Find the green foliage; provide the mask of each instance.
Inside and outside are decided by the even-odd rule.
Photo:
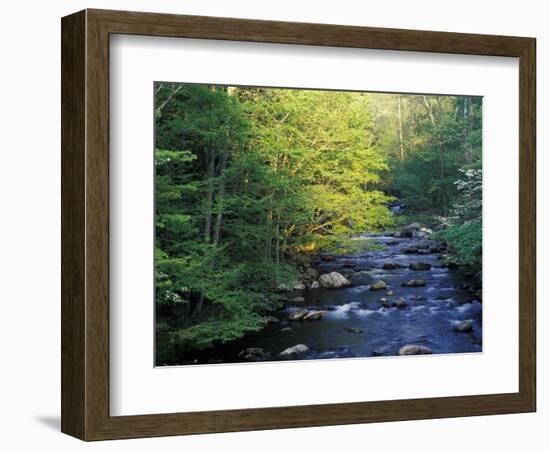
[[[481,168],[482,128],[481,97],[464,97],[388,94],[377,94],[375,104],[375,114],[382,116],[375,127],[379,147],[387,154],[391,168],[391,177],[388,181],[388,189],[405,203],[410,214],[422,214],[447,216],[458,193],[455,183],[461,168]]]
[[[467,272],[475,273],[481,269],[481,258],[482,226],[481,221],[473,221],[460,225],[452,226],[438,235],[449,243],[452,253],[448,256],[447,261],[460,267]]]
[[[452,209],[452,216],[445,218],[444,223],[448,227],[437,236],[444,239],[450,244],[451,253],[448,257],[448,261],[460,267],[463,271],[474,273],[481,271],[482,259],[482,172],[478,169],[461,169],[460,172],[463,177],[455,182],[458,194]]]

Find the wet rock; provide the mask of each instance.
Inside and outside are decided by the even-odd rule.
[[[401,232],[395,232],[393,235],[393,237],[399,238],[403,237]]]
[[[301,281],[297,281],[293,286],[293,290],[305,290],[306,288],[305,284]]]
[[[356,265],[356,263],[350,261],[346,261],[345,263],[344,261],[343,267],[346,268],[354,268]]]
[[[470,320],[465,320],[461,322],[454,326],[453,330],[459,332],[469,332],[473,331],[473,322]]]
[[[336,260],[336,256],[331,254],[321,254],[320,257],[321,260],[325,262],[331,262]]]
[[[417,253],[420,254],[426,255],[432,253],[430,249],[418,249]]]
[[[418,223],[412,223],[408,225],[403,227],[402,227],[400,231],[402,236],[405,237],[413,237],[416,233],[416,232],[422,228],[422,226]]]
[[[277,323],[281,321],[276,317],[272,316],[268,316],[267,319],[267,323]]]
[[[393,270],[397,269],[404,268],[404,266],[398,263],[384,263],[383,268],[385,270]]]
[[[288,348],[283,351],[279,354],[279,356],[290,359],[298,357],[303,356],[310,351],[308,347],[306,345],[302,344],[298,344],[296,345]]]
[[[348,286],[352,283],[341,274],[337,272],[330,272],[330,273],[319,276],[319,282],[321,287],[328,288],[338,288]]]
[[[409,269],[411,270],[420,271],[424,271],[429,270],[431,269],[431,265],[429,263],[421,262],[414,262],[409,265]]]
[[[430,252],[433,253],[440,253],[441,251],[441,249],[439,247],[433,246],[431,247],[430,248]]]
[[[354,334],[359,334],[364,332],[364,330],[360,328],[351,327],[347,327],[346,330],[347,331]]]
[[[405,247],[401,249],[401,252],[404,254],[413,254],[418,253],[418,248],[414,246],[410,246],[412,247]]]
[[[402,286],[407,287],[422,287],[426,285],[426,281],[421,279],[414,279],[403,283]]]
[[[373,291],[386,289],[387,285],[386,284],[383,280],[378,280],[380,281],[377,281],[370,286],[370,290]]]
[[[398,354],[400,356],[417,355],[432,354],[432,351],[428,346],[414,345],[409,344],[404,346],[399,349]]]
[[[425,227],[421,227],[421,228],[413,232],[414,234],[414,236],[421,237],[429,237],[434,232],[429,228]]]
[[[290,327],[285,327],[280,330],[282,332],[291,332],[294,330]]]
[[[302,320],[304,316],[308,314],[308,310],[301,308],[299,309],[297,309],[291,312],[288,317],[288,320],[293,321]]]
[[[382,356],[390,356],[394,354],[394,351],[392,351],[392,346],[388,345],[379,348],[372,351],[371,356],[377,357]]]
[[[407,296],[407,299],[417,301],[421,301],[426,300],[426,297],[415,295],[410,295],[412,296]]]
[[[393,302],[393,306],[397,307],[398,308],[403,308],[407,307],[407,303],[402,299],[398,299]]]
[[[296,297],[294,297],[290,299],[289,298],[289,302],[296,303],[301,303],[305,302],[305,298],[300,296]]]
[[[428,244],[424,244],[420,243],[414,245],[418,249],[424,249],[422,250],[428,249],[430,248]]]
[[[389,301],[388,300],[384,298],[385,299],[381,299],[381,306],[384,308],[391,308],[393,306],[393,302]]]
[[[351,269],[343,269],[345,268],[341,269],[339,273],[345,277],[349,278],[355,274],[355,270]]]
[[[394,291],[392,290],[388,290],[386,293],[387,296],[391,296],[395,295]]]
[[[318,289],[320,286],[319,281],[315,280],[314,282],[313,280],[310,286],[310,289]]]
[[[401,232],[406,231],[417,231],[421,229],[422,227],[422,225],[416,222],[415,222],[401,228]]]
[[[263,349],[261,348],[252,347],[244,350],[239,353],[238,356],[242,360],[251,362],[264,361],[269,358],[270,358],[271,354]]]
[[[313,311],[309,312],[301,318],[305,321],[314,320],[319,320],[326,316],[328,312],[324,310],[320,310],[322,311]]]
[[[393,246],[399,244],[399,241],[397,240],[388,240],[387,242],[386,240],[386,245],[391,246]]]

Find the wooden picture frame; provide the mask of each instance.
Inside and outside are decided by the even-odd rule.
[[[62,18],[62,432],[86,440],[114,439],[376,422],[526,412],[536,411],[536,387],[535,272],[536,216],[535,189],[536,184],[535,139],[535,39],[528,38],[344,26],[99,10],[86,10]],[[520,148],[519,237],[520,246],[519,271],[519,393],[280,407],[253,409],[128,416],[109,416],[109,35],[118,33],[139,35],[375,49],[513,57],[519,58],[520,76]]]

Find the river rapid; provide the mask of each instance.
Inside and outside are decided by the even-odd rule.
[[[339,288],[318,288],[289,292],[285,307],[273,313],[272,322],[260,331],[233,342],[193,355],[192,364],[268,361],[294,359],[318,359],[352,357],[394,356],[406,345],[422,346],[434,354],[482,352],[482,305],[473,288],[473,282],[443,265],[435,242],[425,237],[397,237],[380,234],[360,236],[355,239],[369,239],[381,249],[362,251],[344,256],[330,255],[324,261],[320,259],[313,266],[321,274],[337,272],[346,276],[352,284]],[[321,311],[322,318],[315,320],[288,320],[298,310]],[[406,287],[402,285],[411,280],[422,280],[426,285],[418,287]],[[414,263],[427,263],[428,270],[413,270],[409,267]],[[284,350],[300,345],[302,351],[280,355]],[[381,279],[387,286],[379,290],[372,290],[372,286]],[[419,248],[421,253],[407,253],[410,247]]]

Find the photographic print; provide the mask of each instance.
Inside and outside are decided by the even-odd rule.
[[[193,84],[164,81],[155,83],[155,366],[161,366],[441,354],[482,352],[482,97],[403,93],[388,93]]]

